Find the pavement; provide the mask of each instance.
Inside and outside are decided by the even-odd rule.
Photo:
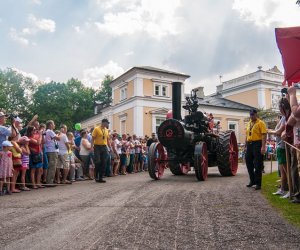
[[[152,181],[147,173],[141,173],[111,178],[107,178],[107,183],[103,184],[92,181],[86,181],[53,188],[41,189],[14,195],[0,197],[0,249],[35,249],[39,250],[54,249],[300,249],[300,230],[289,224],[269,205],[260,192],[245,186],[248,182],[245,166],[240,165],[237,177],[220,177],[217,168],[210,168],[208,180],[204,182],[197,182],[194,173],[183,176],[173,176],[168,170],[160,181]],[[266,164],[267,173],[270,165]]]

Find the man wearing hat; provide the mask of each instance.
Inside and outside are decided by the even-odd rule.
[[[91,144],[94,149],[94,153],[95,173],[95,181],[100,183],[104,183],[106,182],[103,178],[105,172],[107,159],[108,159],[108,147],[111,148],[110,142],[109,139],[109,130],[108,132],[109,121],[106,119],[102,119],[101,125],[96,127],[93,131]]]
[[[250,181],[247,187],[255,186],[255,190],[260,190],[261,188],[262,177],[263,163],[263,157],[266,151],[266,136],[267,132],[265,123],[262,120],[258,119],[257,110],[253,108],[250,112],[250,120],[247,125],[246,130],[246,163],[249,175]]]
[[[2,142],[6,141],[8,136],[15,137],[17,135],[17,131],[14,124],[16,122],[12,121],[11,127],[12,125],[12,129],[10,129],[4,126],[5,122],[6,124],[6,119],[7,117],[4,112],[0,112],[0,152],[2,149]]]

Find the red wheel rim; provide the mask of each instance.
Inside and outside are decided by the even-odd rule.
[[[164,171],[166,167],[166,163],[165,160],[167,160],[167,154],[163,146],[159,143],[156,148],[155,151],[155,160],[154,158],[155,164],[155,174],[158,179],[160,179],[163,175]]]
[[[208,176],[208,156],[206,143],[204,143],[202,144],[201,161],[201,166],[202,176],[204,180],[206,180]]]
[[[234,133],[231,133],[230,137],[229,154],[229,159],[230,163],[231,171],[233,175],[236,175],[238,168],[238,149],[236,137]]]

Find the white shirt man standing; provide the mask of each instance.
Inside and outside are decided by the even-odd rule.
[[[69,146],[69,141],[66,134],[67,130],[67,126],[63,124],[60,127],[60,139],[58,142],[58,150],[59,148],[58,155],[58,167],[56,171],[57,181],[57,183],[60,183],[60,177],[59,179],[60,173],[60,169],[63,169],[63,176],[62,183],[65,184],[72,184],[72,182],[68,181],[67,178],[69,171],[69,162],[68,153],[70,145]]]

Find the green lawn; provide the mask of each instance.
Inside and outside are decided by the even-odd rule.
[[[300,204],[293,204],[289,202],[289,199],[282,199],[278,196],[273,195],[272,193],[276,191],[278,188],[276,187],[279,183],[275,181],[278,180],[278,176],[277,172],[271,174],[267,174],[263,176],[262,191],[263,194],[271,204],[278,211],[291,223],[300,228]]]

